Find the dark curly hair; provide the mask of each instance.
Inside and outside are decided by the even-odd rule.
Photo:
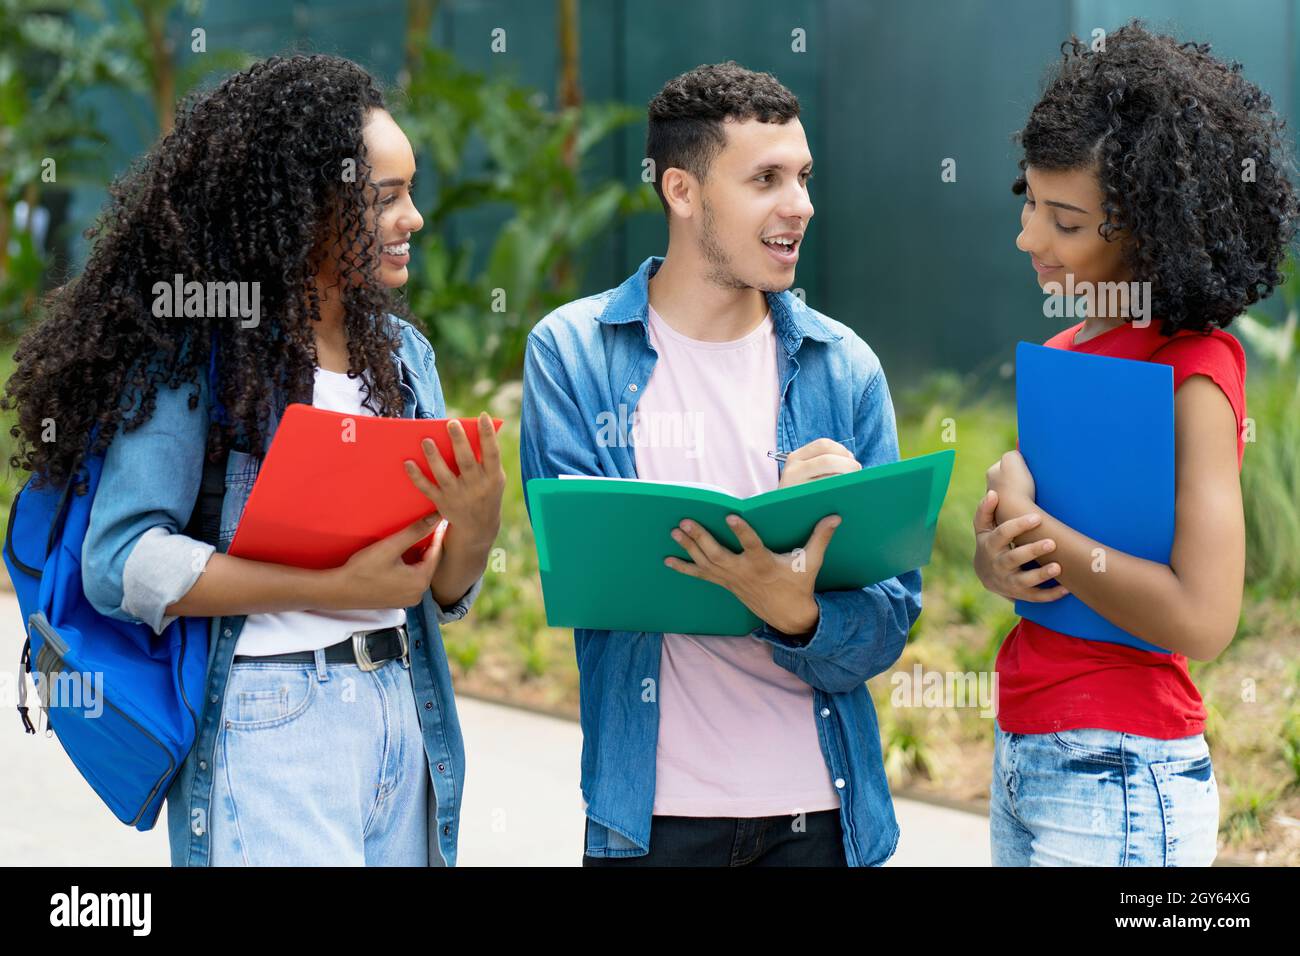
[[[1052,170],[1093,169],[1098,177],[1106,220],[1098,230],[1106,240],[1124,229],[1130,236],[1123,253],[1135,281],[1150,281],[1153,315],[1161,317],[1165,336],[1184,329],[1206,332],[1226,326],[1249,305],[1265,297],[1284,279],[1279,269],[1296,229],[1297,203],[1289,177],[1290,157],[1283,138],[1284,123],[1273,110],[1269,96],[1243,77],[1240,63],[1226,63],[1210,55],[1210,46],[1152,34],[1137,19],[1104,37],[1104,49],[1094,50],[1073,36],[1062,45],[1063,60],[1049,76],[1045,91],[1016,137],[1025,150],[1012,191],[1019,196],[1026,191],[1025,166]],[[1244,172],[1253,164],[1253,182]]]
[[[311,401],[316,353],[313,325],[321,317],[314,279],[327,257],[334,259],[341,286],[351,372],[369,371],[366,403],[380,415],[401,415],[402,401],[392,357],[401,335],[387,314],[407,315],[401,300],[378,282],[375,224],[366,214],[378,200],[361,134],[368,110],[385,106],[374,78],[355,63],[332,55],[270,57],[227,79],[210,91],[189,96],[178,108],[174,129],[111,185],[105,210],[85,235],[95,241],[82,275],[47,296],[42,319],[23,335],[0,408],[17,408],[16,451],[10,466],[36,472],[39,481],[63,486],[87,451],[93,455],[106,449],[120,426],[130,432],[152,416],[159,386],[195,385],[189,407],[197,408],[199,375],[207,376],[215,347],[217,394],[225,409],[224,421],[212,420],[207,452],[214,462],[235,446],[260,456],[273,402]],[[260,324],[244,328],[239,317],[155,317],[152,288],[179,273],[186,282],[260,282]],[[53,420],[58,441],[40,441],[44,420]]]
[[[701,65],[669,81],[648,103],[648,126],[645,155],[653,161],[655,190],[667,214],[668,208],[660,185],[661,171],[671,168],[683,169],[703,181],[713,160],[726,144],[723,120],[728,119],[783,123],[799,116],[800,106],[797,97],[771,74],[751,71],[731,60],[719,64]]]

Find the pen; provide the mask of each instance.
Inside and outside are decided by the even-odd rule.
[[[778,452],[769,450],[767,453],[769,457],[779,462],[786,462],[789,454],[785,452]]]

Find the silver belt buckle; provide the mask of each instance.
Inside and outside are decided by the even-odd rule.
[[[359,667],[363,671],[373,671],[384,665],[387,661],[376,663],[371,660],[365,638],[370,634],[391,629],[389,627],[377,628],[353,632],[351,636],[354,654]],[[409,645],[406,624],[397,626],[402,649],[401,658],[407,658],[409,651]]]

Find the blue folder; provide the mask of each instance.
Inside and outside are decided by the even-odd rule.
[[[1035,480],[1037,504],[1047,513],[1107,547],[1160,563],[1169,562],[1175,530],[1173,371],[1169,365],[1080,353],[1020,342],[1016,352],[1016,385],[1020,450]],[[1162,654],[1170,652],[1126,632],[1071,595],[1046,603],[1016,601],[1014,610],[1022,617],[1069,636],[1126,645]]]

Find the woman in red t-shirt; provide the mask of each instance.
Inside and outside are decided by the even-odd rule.
[[[1280,157],[1279,121],[1265,95],[1201,45],[1179,43],[1131,24],[1107,36],[1101,51],[1072,39],[1020,137],[1025,152],[1013,191],[1025,196],[1017,247],[1028,254],[1044,292],[1078,289],[1085,319],[1047,340],[1049,347],[1169,364],[1174,370],[1176,531],[1168,565],[1125,554],[1074,530],[1036,506],[1034,480],[1019,452],[1009,451],[988,470],[988,492],[975,511],[975,570],[987,589],[1013,600],[1054,601],[1070,593],[1122,630],[1173,653],[1163,654],[1062,634],[1022,619],[1006,638],[997,658],[998,703],[990,832],[994,865],[1206,865],[1215,857],[1219,800],[1204,731],[1205,709],[1187,670],[1187,659],[1211,660],[1232,641],[1240,613],[1245,561],[1245,535],[1239,476],[1245,408],[1245,357],[1238,342],[1220,329],[1282,281],[1278,269],[1294,231],[1298,206]],[[1127,283],[1128,299],[1093,294],[1099,283]],[[1124,395],[1102,395],[1098,401],[1124,402]]]

